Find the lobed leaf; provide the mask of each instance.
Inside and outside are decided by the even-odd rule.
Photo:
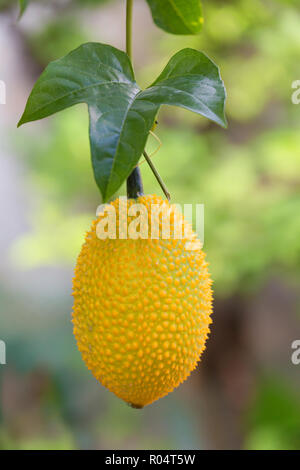
[[[189,48],[180,51],[173,56],[161,74],[149,88],[142,93],[143,98],[160,105],[164,104],[178,106],[202,115],[224,127],[227,126],[224,109],[225,107],[226,93],[224,85],[220,75],[219,69],[216,64],[203,53]]]
[[[93,168],[96,182],[105,201],[112,196],[130,174],[137,163],[144,149],[148,135],[160,106],[164,104],[177,105],[203,115],[221,125],[226,126],[224,114],[225,90],[217,66],[203,53],[190,49],[185,49],[176,54],[169,62],[161,74],[151,86],[143,91],[137,86],[129,58],[125,53],[108,45],[89,43],[81,46],[63,58],[50,63],[36,83],[29,98],[19,125],[49,116],[68,107],[81,103],[86,103],[89,109],[90,125],[89,133]]]
[[[142,110],[139,102],[135,104],[135,99],[140,90],[135,81],[131,64],[127,55],[123,52],[108,45],[89,43],[83,45],[63,58],[50,63],[36,83],[28,101],[19,125],[49,116],[61,110],[79,103],[85,103],[89,106],[90,126],[89,132],[93,167],[96,182],[105,201],[112,196],[131,172],[140,157],[157,111],[157,106],[144,103]]]

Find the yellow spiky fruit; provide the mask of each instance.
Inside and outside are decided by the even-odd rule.
[[[73,285],[74,306],[73,311],[74,332],[80,352],[87,366],[102,384],[126,402],[137,408],[147,405],[169,393],[184,380],[196,366],[200,356],[204,349],[211,321],[212,303],[211,282],[204,253],[198,243],[196,235],[176,207],[156,196],[151,195],[127,200],[121,197],[108,205],[116,211],[116,238],[106,238],[97,232],[104,220],[104,210],[93,223],[78,258]],[[143,219],[144,230],[148,224],[148,238],[120,239],[137,217],[129,213],[136,202],[146,208],[147,220]],[[165,222],[163,209],[156,220],[152,217],[154,206],[168,210],[171,228],[167,238],[163,230]],[[154,220],[158,221],[159,231],[153,232],[158,239],[150,239]],[[184,235],[180,240],[176,228],[181,228]],[[124,203],[128,215],[124,218]]]

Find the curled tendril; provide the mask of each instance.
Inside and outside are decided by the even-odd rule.
[[[163,144],[162,143],[158,136],[152,131],[150,129],[150,132],[149,132],[158,143],[158,145],[156,149],[149,155],[149,158],[151,158],[159,151]],[[137,165],[139,166],[143,164],[147,160],[143,160]]]

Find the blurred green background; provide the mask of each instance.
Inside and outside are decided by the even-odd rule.
[[[0,365],[0,449],[238,449],[300,449],[300,367],[291,363],[291,342],[300,338],[299,280],[300,276],[300,105],[291,104],[292,82],[300,78],[300,12],[298,0],[204,0],[205,27],[198,37],[177,37],[163,33],[153,25],[146,1],[136,0],[134,14],[134,62],[138,82],[143,86],[150,84],[173,53],[187,46],[203,50],[219,65],[228,92],[227,111],[229,126],[226,131],[190,112],[167,107],[162,110],[156,132],[164,144],[154,160],[172,195],[173,203],[205,203],[205,247],[214,281],[215,303],[212,332],[200,366],[183,385],[170,395],[142,410],[133,410],[97,383],[85,367],[77,350],[70,321],[72,273],[84,235],[101,200],[93,178],[89,154],[87,113],[84,106],[78,106],[46,120],[15,129],[34,81],[48,62],[63,55],[83,42],[98,41],[124,48],[125,0],[33,1],[21,21],[17,22],[17,1],[0,0],[0,77],[7,85],[7,105],[0,105],[0,225],[1,262],[0,267],[0,338],[7,344],[7,365]],[[146,164],[141,166],[146,193],[162,194]],[[149,148],[157,145],[150,139]]]

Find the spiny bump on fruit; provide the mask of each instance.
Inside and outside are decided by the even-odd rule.
[[[120,200],[116,199],[109,204],[116,209],[117,239],[99,239],[96,232],[98,222],[104,218],[101,212],[87,234],[78,259],[73,282],[73,294],[74,298],[73,317],[74,332],[80,352],[86,365],[103,385],[133,407],[140,408],[166,395],[186,379],[196,366],[204,349],[209,332],[210,316],[212,312],[212,282],[209,275],[205,255],[200,246],[192,250],[186,250],[186,242],[195,242],[198,238],[176,207],[157,196],[150,195],[126,200],[126,209],[137,203],[142,204],[148,209],[149,234],[151,227],[151,208],[154,204],[168,208],[171,215],[171,237],[165,240],[162,235],[163,219],[159,214],[159,239],[118,239],[118,228],[126,228],[135,217],[128,216],[127,220],[119,216]],[[185,231],[183,239],[175,239],[174,230],[175,219]]]

